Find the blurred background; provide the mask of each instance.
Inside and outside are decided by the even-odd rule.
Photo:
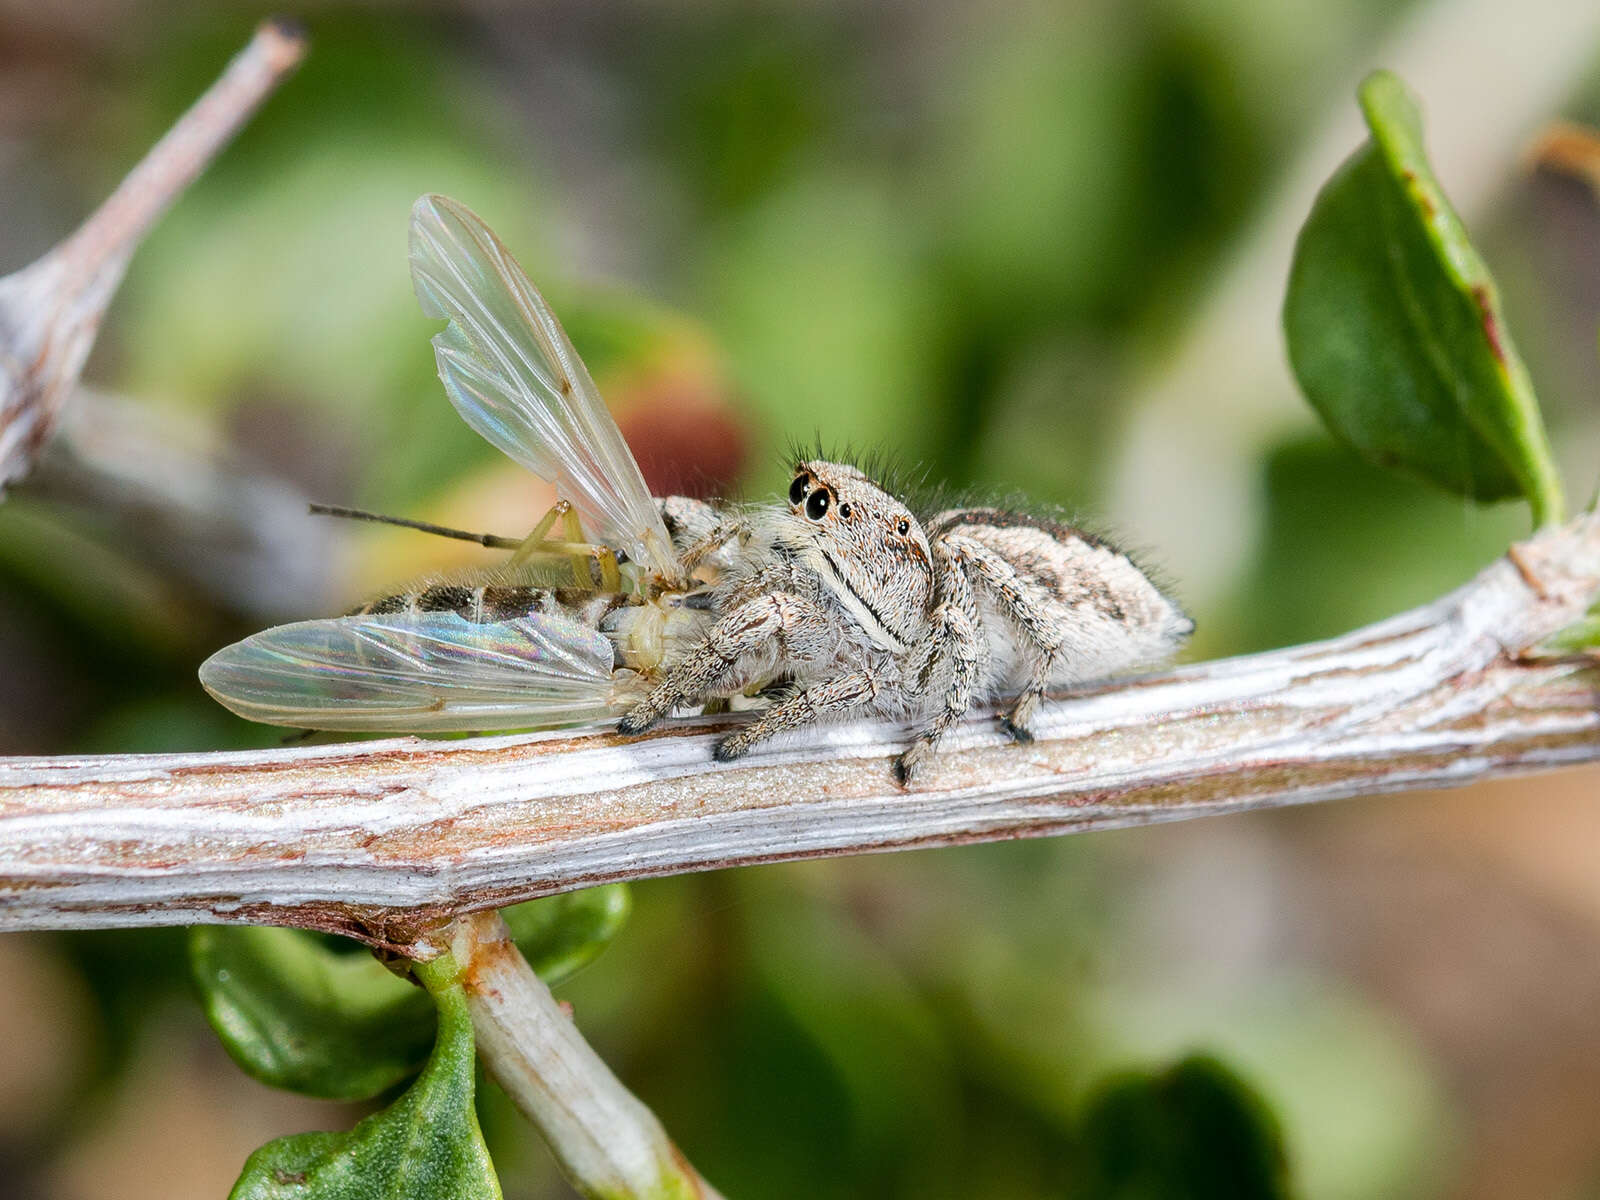
[[[974,4],[910,0],[342,4],[307,0],[310,58],[141,248],[105,324],[58,451],[0,507],[0,754],[274,746],[282,732],[237,722],[202,694],[194,670],[210,651],[269,622],[334,613],[398,580],[481,557],[483,550],[304,516],[307,497],[518,535],[550,498],[461,424],[444,399],[406,273],[406,219],[417,194],[441,190],[470,204],[501,233],[562,315],[656,489],[765,495],[786,479],[781,450],[791,437],[892,450],[955,484],[1027,492],[1122,536],[1170,578],[1199,621],[1194,657],[1239,653],[1335,633],[1453,588],[1529,527],[1523,507],[1475,508],[1357,463],[1315,426],[1285,370],[1277,319],[1292,237],[1316,187],[1361,138],[1352,89],[1368,68],[1395,66],[1423,97],[1437,168],[1502,284],[1577,505],[1593,494],[1600,446],[1600,217],[1588,186],[1529,157],[1536,134],[1557,116],[1600,124],[1600,12],[1591,1],[1109,0]],[[1073,838],[721,873],[638,885],[633,922],[598,963],[559,990],[598,1049],[730,1198],[1081,1196],[1089,1113],[1110,1085],[1207,1053],[1258,1099],[1307,1200],[1600,1198],[1600,772],[1575,771],[1476,788]],[[291,1130],[348,1127],[362,1110],[273,1093],[232,1068],[188,995],[179,931],[0,938],[0,1197],[222,1197],[254,1147]],[[245,4],[0,3],[0,273],[25,265],[74,227],[211,79],[265,13]],[[508,1197],[569,1197],[532,1131],[489,1089],[483,1116]]]

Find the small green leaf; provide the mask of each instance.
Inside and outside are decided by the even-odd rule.
[[[525,958],[545,983],[552,986],[592,962],[620,931],[631,910],[631,896],[626,884],[619,883],[541,898],[504,909],[501,914]]]
[[[370,1098],[403,1081],[419,1069],[434,1038],[434,1007],[422,990],[394,976],[365,951],[342,954],[314,935],[284,928],[200,926],[190,930],[190,968],[207,1016],[231,1057],[247,1073],[264,1083],[319,1097],[349,1100]]]
[[[1512,341],[1493,280],[1431,170],[1424,151],[1419,111],[1400,79],[1381,70],[1366,78],[1359,99],[1372,136],[1335,174],[1321,191],[1297,242],[1283,314],[1290,361],[1303,391],[1331,430],[1372,461],[1412,471],[1455,493],[1484,501],[1525,496],[1540,525],[1561,519],[1561,491],[1531,382]]]
[[[293,1135],[266,1144],[249,1158],[229,1200],[416,1200],[500,1200],[501,1191],[478,1124],[474,1103],[474,1040],[464,992],[449,957],[415,967],[437,1005],[437,1040],[423,1072],[397,1101],[345,1132],[316,1132]]]
[[[349,1100],[368,1099],[400,1083],[420,1069],[434,1037],[434,1010],[424,993],[391,973],[364,951],[341,953],[317,935],[284,928],[201,926],[189,931],[190,969],[208,1019],[231,1056],[245,1072],[264,1083],[318,1097]],[[625,884],[617,884],[534,900],[505,910],[504,917],[533,969],[550,985],[560,981],[595,959],[625,923],[632,904]]]
[[[1092,1099],[1080,1126],[1082,1155],[1072,1195],[1083,1200],[1282,1200],[1291,1195],[1283,1146],[1277,1124],[1267,1107],[1238,1077],[1214,1059],[1196,1055],[1159,1074],[1132,1073],[1106,1083]]]
[[[1581,654],[1591,654],[1600,648],[1600,615],[1592,611],[1578,621],[1560,630],[1536,646],[1532,652],[1539,657],[1564,657]]]

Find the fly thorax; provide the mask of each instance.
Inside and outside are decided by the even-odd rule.
[[[676,593],[667,593],[650,602],[615,609],[600,623],[600,629],[612,640],[619,666],[650,675],[657,674],[668,665],[679,660],[697,645],[714,619],[714,614],[708,610],[690,607],[682,603],[682,596]]]

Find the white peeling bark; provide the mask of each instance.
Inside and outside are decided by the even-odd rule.
[[[653,1113],[621,1084],[581,1035],[574,1022],[526,962],[497,911],[473,914],[449,928],[447,949],[458,964],[477,1043],[484,1065],[521,1111],[542,1133],[569,1179],[587,1198],[633,1197],[652,1200],[721,1200],[676,1148]]]
[[[987,716],[967,723],[911,790],[896,785],[890,764],[904,743],[896,726],[861,722],[814,731],[731,764],[715,764],[710,751],[727,718],[682,720],[635,740],[604,732],[520,735],[455,741],[396,740],[254,752],[0,760],[0,930],[219,922],[277,923],[327,929],[402,948],[464,912],[605,882],[780,860],[1063,833],[1431,786],[1600,758],[1600,710],[1589,658],[1534,659],[1523,652],[1582,615],[1600,587],[1600,518],[1588,515],[1519,545],[1470,584],[1430,605],[1330,641],[1196,666],[1047,703],[1033,745],[1010,745]]]

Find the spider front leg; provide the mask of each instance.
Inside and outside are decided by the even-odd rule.
[[[626,735],[641,733],[679,705],[703,700],[729,681],[741,659],[776,639],[791,656],[805,659],[821,653],[829,643],[832,626],[825,612],[812,601],[787,593],[773,593],[750,600],[719,620],[696,649],[671,668],[658,687],[619,721],[618,731]]]
[[[981,670],[985,645],[980,634],[976,605],[965,566],[959,554],[942,555],[941,587],[946,597],[934,611],[927,659],[918,670],[926,678],[942,658],[948,659],[951,668],[941,708],[906,751],[896,760],[895,771],[900,783],[909,783],[932,756],[943,737],[968,711]]]
[[[792,696],[766,710],[758,719],[722,740],[715,749],[715,757],[720,761],[729,761],[742,755],[760,741],[867,703],[876,697],[879,689],[878,681],[869,671],[859,671],[840,676]]]

